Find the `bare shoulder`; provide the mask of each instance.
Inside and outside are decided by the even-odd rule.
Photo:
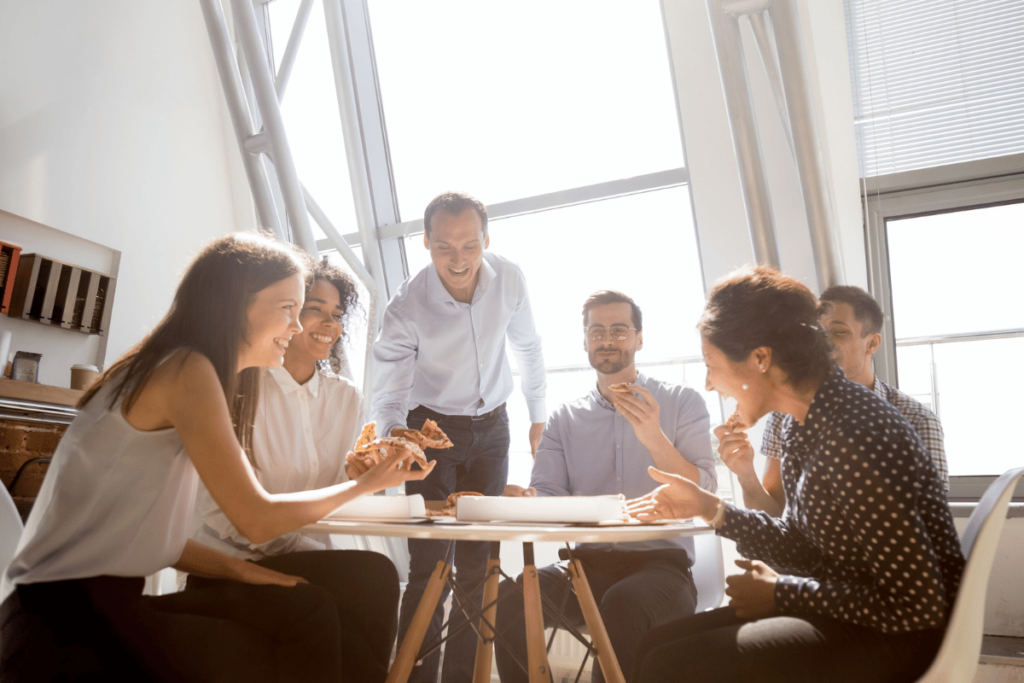
[[[154,370],[125,416],[135,428],[149,430],[169,427],[175,423],[174,414],[189,406],[195,407],[204,403],[204,397],[224,399],[220,383],[212,364],[203,354],[187,349],[178,349]]]

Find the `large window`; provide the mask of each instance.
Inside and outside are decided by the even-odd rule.
[[[464,190],[490,204],[684,166],[660,4],[654,0],[430,0],[371,0],[369,4],[376,60],[400,211],[404,220],[416,219],[433,196],[447,189]]]
[[[1016,259],[1024,244],[1024,144],[1024,7],[1015,0],[845,0],[857,135],[866,219],[871,291],[887,313],[885,340],[875,362],[876,373],[935,410],[943,424],[953,496],[957,495],[964,475],[994,475],[1020,463],[1020,455],[1001,445],[996,431],[985,426],[1004,423],[1017,400],[1011,387],[1022,378],[1014,358],[1024,347],[1024,308],[1016,304]]]
[[[636,357],[646,373],[703,390],[704,374],[695,326],[704,293],[661,10],[657,0],[625,1],[589,0],[506,2],[369,0],[370,16],[396,194],[405,228],[398,225],[410,274],[430,263],[418,220],[431,197],[450,188],[471,193],[487,203],[492,216],[490,249],[519,263],[526,276],[548,368],[548,409],[586,394],[595,384],[583,347],[581,308],[586,296],[599,289],[620,289],[634,298],[645,312],[644,348]],[[508,403],[513,433],[510,482],[527,484],[531,470],[525,404],[518,390]],[[709,397],[709,407],[719,414],[717,397]]]
[[[943,423],[950,475],[997,474],[1021,463],[1021,453],[1004,446],[1001,425],[1014,425],[1020,402],[1018,388],[1024,380],[1024,370],[1019,361],[1024,350],[1024,305],[1020,304],[1019,260],[1024,251],[1024,202],[1007,205],[967,209],[918,217],[889,219],[886,224],[899,383],[902,389],[932,408]]]

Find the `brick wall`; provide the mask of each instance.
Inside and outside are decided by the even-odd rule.
[[[52,456],[67,425],[51,425],[0,419],[0,479],[5,487],[8,487],[21,465],[32,458]],[[49,466],[41,463],[28,466],[11,493],[19,510],[26,514],[37,494]]]

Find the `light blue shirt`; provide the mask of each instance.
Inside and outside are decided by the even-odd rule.
[[[418,404],[445,415],[474,416],[490,412],[508,400],[514,385],[506,353],[506,337],[516,356],[531,422],[545,422],[546,383],[541,341],[535,327],[523,272],[513,262],[485,251],[471,304],[456,301],[446,289],[432,263],[402,284],[385,310],[382,327],[373,347],[375,366],[371,414],[377,425],[377,434],[389,434],[393,427],[406,427],[407,412]]]
[[[553,412],[545,427],[533,468],[530,486],[536,489],[539,496],[622,494],[629,500],[647,494],[659,485],[648,473],[647,468],[655,464],[653,458],[637,437],[632,426],[595,388],[584,397],[561,405]],[[700,395],[692,389],[646,377],[641,372],[636,383],[649,391],[660,406],[660,424],[663,431],[678,451],[699,469],[699,486],[713,493],[717,488],[717,478],[710,438],[710,416]],[[670,547],[685,548],[693,561],[693,543],[691,537],[630,543],[608,544],[585,544],[589,549],[594,547],[621,550],[645,550]]]

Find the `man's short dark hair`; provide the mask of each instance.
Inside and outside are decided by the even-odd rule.
[[[845,303],[851,306],[855,319],[862,324],[862,336],[881,332],[884,322],[884,315],[878,303],[865,291],[859,287],[842,285],[828,287],[819,298],[823,305],[838,303]]]
[[[608,304],[619,303],[626,303],[630,305],[632,310],[632,322],[637,332],[642,331],[642,314],[638,305],[628,296],[621,292],[610,290],[601,290],[590,295],[583,305],[583,320],[584,326],[586,326],[589,312],[595,307]]]
[[[458,216],[465,210],[470,208],[476,211],[481,220],[482,232],[484,238],[488,237],[488,219],[486,207],[482,202],[464,193],[452,192],[445,192],[432,199],[426,208],[424,214],[424,228],[428,239],[432,230],[431,222],[433,217],[437,212],[442,211],[453,216]]]

